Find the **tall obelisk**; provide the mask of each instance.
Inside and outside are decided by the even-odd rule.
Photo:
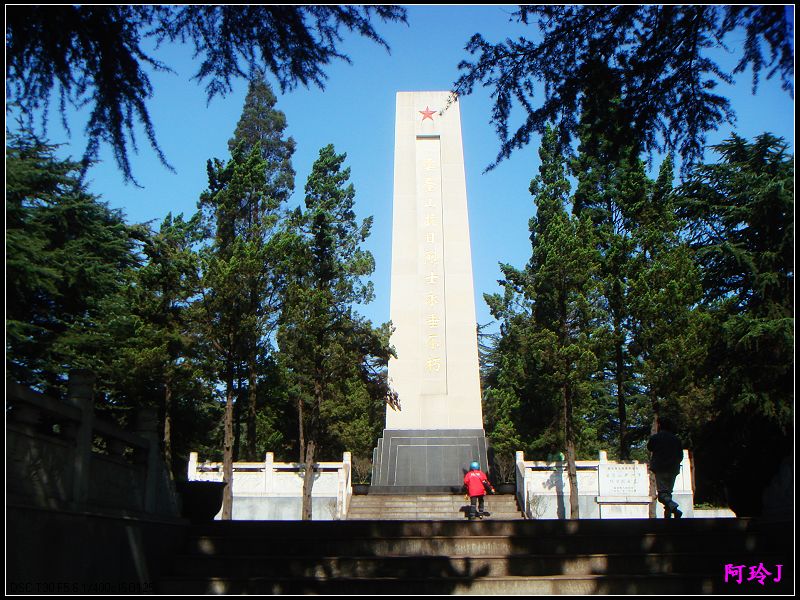
[[[391,339],[398,356],[389,362],[389,378],[399,398],[399,408],[387,407],[385,432],[375,451],[372,489],[387,491],[445,491],[460,487],[467,465],[476,460],[486,469],[486,444],[482,420],[476,324],[465,176],[459,105],[450,92],[398,92],[396,113],[391,295],[390,317],[396,330]]]

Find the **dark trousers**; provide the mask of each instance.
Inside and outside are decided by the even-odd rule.
[[[672,494],[675,480],[678,474],[677,472],[655,472],[656,485],[658,494],[657,499],[664,507],[665,515],[674,511],[680,506],[672,498]]]
[[[484,513],[484,500],[485,496],[482,495],[478,496],[470,496],[470,517],[475,517],[480,513]],[[476,505],[477,507],[477,513],[476,510]]]

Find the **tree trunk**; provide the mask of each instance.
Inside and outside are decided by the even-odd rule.
[[[657,500],[657,485],[654,473],[648,469],[649,481],[649,494],[652,499],[649,508],[649,518],[656,518]],[[653,393],[651,400],[653,411],[653,419],[651,427],[651,435],[657,433],[658,426],[657,426],[660,409],[660,404],[657,397]]]
[[[565,436],[567,455],[567,465],[570,490],[570,519],[579,519],[579,495],[576,466],[576,456],[574,434],[574,430],[572,424],[572,403],[571,394],[567,383],[562,388],[564,407]]]
[[[572,392],[569,381],[569,375],[572,366],[567,358],[565,360],[562,387],[562,400],[563,420],[567,459],[567,467],[570,490],[570,518],[579,519],[579,494],[576,468],[575,435],[573,425],[573,405]],[[569,327],[567,294],[562,291],[559,300],[560,313],[561,341],[562,348],[566,348],[569,343]]]
[[[313,438],[306,442],[305,404],[302,395],[299,395],[297,403],[299,430],[299,461],[305,465],[301,513],[302,520],[310,520],[312,512],[311,501],[311,493],[313,485],[313,469],[314,447]],[[309,468],[309,459],[311,462],[311,468]]]
[[[166,468],[170,479],[174,479],[172,457],[172,389],[172,383],[171,376],[168,371],[165,375],[164,410],[164,426],[163,431],[164,459]]]
[[[620,460],[628,460],[630,456],[627,431],[627,421],[626,402],[624,388],[625,377],[624,374],[624,357],[623,344],[620,331],[621,325],[618,321],[615,325],[616,332],[615,351],[615,369],[617,393],[618,416],[619,422],[619,454]]]
[[[305,473],[303,487],[303,501],[302,516],[303,520],[311,520],[312,516],[312,492],[314,481],[314,474],[313,467],[316,449],[316,445],[319,439],[319,420],[323,393],[322,374],[321,368],[316,368],[316,380],[314,384],[314,405],[310,417],[307,433],[305,461]]]
[[[298,413],[298,429],[299,451],[298,462],[304,463],[305,461],[306,446],[305,437],[304,408],[304,402],[302,395],[298,395],[297,407]]]
[[[227,484],[224,489],[223,499],[222,516],[222,520],[230,520],[232,516],[233,492],[232,494],[233,472],[233,455],[234,437],[233,432],[234,410],[234,382],[232,366],[229,364],[227,371],[226,394],[226,402],[224,418],[224,438],[223,461],[223,481]]]
[[[246,453],[247,459],[251,461],[257,460],[256,453],[256,441],[257,443],[256,428],[257,396],[257,377],[256,350],[253,346],[249,359],[248,370],[248,400],[246,426],[247,430]]]
[[[305,468],[303,484],[302,511],[302,520],[312,520],[312,492],[314,480],[315,440],[309,440],[306,447],[305,464]]]

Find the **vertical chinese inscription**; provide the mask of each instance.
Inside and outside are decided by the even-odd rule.
[[[420,325],[421,388],[421,395],[443,395],[447,393],[446,329],[445,299],[444,242],[440,140],[438,136],[416,138],[416,164],[418,232],[418,300],[422,317]]]

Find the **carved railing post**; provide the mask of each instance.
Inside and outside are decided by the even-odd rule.
[[[352,456],[351,452],[344,452],[342,466],[339,472],[337,491],[337,514],[336,518],[342,520],[346,518],[349,507],[350,496],[352,493],[352,482],[351,478],[352,466]]]
[[[529,515],[529,501],[527,493],[527,489],[526,480],[527,476],[524,461],[524,451],[515,451],[515,473],[516,495],[518,504],[522,509],[527,518]]]
[[[81,411],[81,416],[75,436],[75,453],[72,501],[77,509],[84,507],[88,499],[91,455],[92,451],[94,420],[94,392],[95,374],[85,369],[76,369],[69,372],[69,377],[67,403]]]
[[[160,471],[158,421],[157,409],[153,407],[146,407],[138,410],[134,421],[135,433],[149,442],[146,457],[146,475],[144,497],[144,509],[148,512],[154,511],[156,502],[156,488]]]
[[[271,494],[274,490],[273,484],[274,478],[274,453],[270,452],[265,453],[264,470],[264,490],[265,494]]]
[[[190,452],[189,459],[187,467],[187,480],[192,481],[197,479],[198,456],[198,452]]]

